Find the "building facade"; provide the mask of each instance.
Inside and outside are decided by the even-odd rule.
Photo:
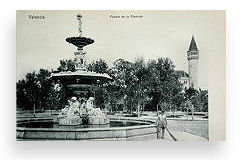
[[[189,88],[189,76],[185,71],[181,70],[177,70],[176,73],[177,76],[180,83],[182,84],[184,90],[185,89]]]

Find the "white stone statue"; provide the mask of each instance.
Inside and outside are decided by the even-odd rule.
[[[86,108],[89,109],[95,107],[93,106],[94,98],[93,97],[89,97],[89,99],[88,99],[86,104]]]
[[[90,97],[87,102],[86,104],[86,108],[88,115],[89,120],[89,124],[105,124],[109,123],[109,119],[105,116],[100,109],[101,108],[94,108],[93,101],[94,103],[94,98],[92,97]]]
[[[104,112],[103,114],[100,108],[95,108],[93,104],[94,104],[94,98],[92,97],[89,98],[86,103],[83,100],[81,105],[79,101],[78,101],[76,97],[72,97],[69,101],[68,99],[68,105],[66,105],[64,109],[62,109],[60,114],[58,116],[56,121],[61,125],[75,125],[82,124],[82,118],[86,118],[86,116],[80,117],[83,115],[87,115],[88,123],[89,124],[105,124],[109,123],[109,118],[105,116]]]
[[[77,99],[76,97],[72,97],[69,101],[68,99],[68,105],[66,105],[64,109],[63,108],[60,114],[59,114],[57,118],[60,125],[76,125],[81,124],[81,120],[79,114],[79,108],[80,104]]]

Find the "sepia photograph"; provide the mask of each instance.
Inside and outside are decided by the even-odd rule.
[[[222,105],[212,105],[211,95],[215,94],[212,85],[226,83],[218,78],[213,61],[224,62],[223,67],[225,69],[225,25],[225,11],[198,11],[136,10],[104,10],[100,11],[88,10],[16,10],[16,141],[76,140],[109,141],[209,141],[216,138],[209,136],[211,127],[210,122],[218,124],[214,119],[220,114],[213,110],[225,104],[225,99],[218,101]],[[212,129],[212,133],[225,134],[225,119],[218,123],[223,125],[222,133],[217,133]]]

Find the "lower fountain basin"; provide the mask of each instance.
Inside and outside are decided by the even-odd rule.
[[[111,118],[109,124],[103,125],[82,125],[66,126],[62,126],[56,123],[54,123],[53,119],[32,119],[28,120],[18,121],[17,124],[16,134],[17,140],[32,140],[30,139],[39,140],[101,140],[126,140],[133,137],[151,134],[156,134],[156,127],[151,122],[147,122],[143,120],[125,119]]]

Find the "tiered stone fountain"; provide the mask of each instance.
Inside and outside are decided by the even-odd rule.
[[[76,15],[79,22],[79,36],[75,37],[70,37],[65,40],[77,47],[77,52],[74,52],[75,57],[74,60],[75,67],[75,71],[70,71],[55,73],[50,76],[52,80],[58,83],[60,82],[64,88],[65,95],[68,99],[68,103],[55,120],[57,122],[61,125],[76,125],[83,124],[85,121],[89,124],[105,124],[109,123],[109,119],[107,117],[98,107],[94,105],[94,97],[87,97],[89,91],[94,92],[93,88],[101,84],[108,83],[108,81],[111,81],[111,77],[107,74],[102,74],[94,72],[88,71],[86,68],[86,60],[85,62],[86,53],[82,48],[88,45],[94,43],[94,39],[83,37],[82,34],[82,24],[81,15]],[[85,102],[82,102],[82,104],[77,100],[77,96],[80,99],[89,99]],[[67,95],[67,91],[71,91],[71,95]]]

